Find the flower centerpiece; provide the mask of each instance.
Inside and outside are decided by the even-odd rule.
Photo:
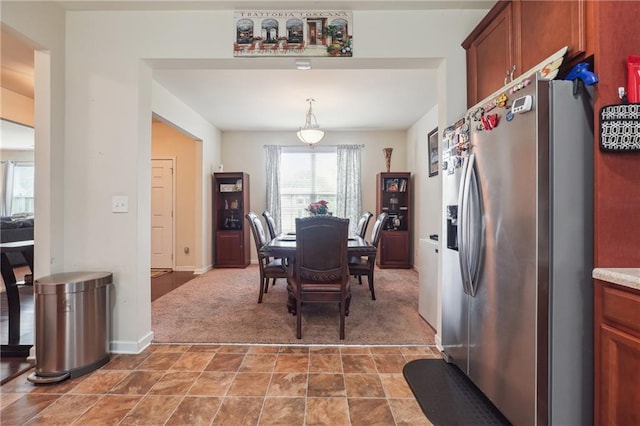
[[[324,200],[320,200],[309,204],[309,206],[305,209],[310,212],[311,215],[325,215],[329,213],[328,208],[328,201]]]

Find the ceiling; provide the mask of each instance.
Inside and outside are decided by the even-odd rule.
[[[2,25],[0,51],[1,68],[0,66],[0,80],[2,87],[25,96],[29,98],[33,98],[34,88],[34,49],[12,32],[7,30]]]
[[[436,104],[436,74],[430,61],[407,61],[397,60],[392,63],[382,60],[370,61],[347,58],[343,60],[343,68],[331,68],[341,58],[311,58],[312,70],[296,70],[294,58],[273,58],[267,63],[267,58],[234,58],[234,68],[217,68],[230,61],[216,61],[208,69],[155,69],[153,74],[156,81],[182,100],[222,131],[265,131],[294,130],[303,125],[308,107],[307,98],[314,98],[313,111],[321,128],[331,130],[406,129]],[[263,62],[260,69],[247,69],[246,66]]]
[[[354,41],[355,58],[329,58],[323,57],[303,58],[311,62],[312,70],[296,70],[296,58],[286,57],[235,58],[211,60],[147,60],[153,69],[153,76],[156,81],[222,131],[293,131],[304,124],[308,98],[314,98],[313,110],[321,128],[328,130],[405,130],[436,104],[436,74],[437,60],[423,59],[357,59],[357,32]],[[299,10],[365,10],[476,9],[489,9],[495,1],[456,1],[415,0],[403,1],[369,1],[363,0],[341,1],[189,1],[147,1],[58,1],[59,6],[69,10],[224,10],[294,9]],[[2,86],[33,98],[33,50],[24,42],[2,29]]]

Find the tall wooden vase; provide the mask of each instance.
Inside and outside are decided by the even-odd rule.
[[[383,151],[385,159],[386,169],[386,173],[390,172],[391,160],[391,159],[393,148],[384,148]]]

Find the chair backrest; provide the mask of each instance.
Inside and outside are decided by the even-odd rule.
[[[345,286],[349,278],[348,259],[347,252],[349,219],[343,219],[334,216],[321,216],[296,218],[296,254],[294,271],[298,282],[305,281],[333,283],[342,282]]]
[[[262,223],[259,217],[256,213],[252,212],[248,212],[245,216],[249,223],[251,228],[259,258],[261,259],[260,250],[267,242],[266,236],[264,230]]]
[[[358,221],[355,231],[356,235],[361,236],[359,237],[365,238],[366,232],[367,227],[370,220],[373,215],[372,213],[367,211],[367,212],[362,215]]]
[[[276,238],[277,234],[277,228],[275,220],[268,210],[264,210],[266,211],[263,211],[262,215],[265,219],[270,236],[271,239]]]
[[[384,212],[379,215],[374,223],[371,234],[371,244],[377,247],[381,236],[381,232],[383,228],[383,226],[387,219],[388,213]]]

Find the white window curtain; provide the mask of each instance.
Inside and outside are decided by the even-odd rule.
[[[13,191],[13,181],[15,162],[13,161],[1,161],[1,173],[0,177],[2,180],[0,183],[0,192],[1,190],[0,199],[0,215],[4,217],[7,216],[11,216],[12,211]]]
[[[361,145],[351,145],[338,145],[337,150],[338,175],[337,180],[337,193],[336,210],[334,214],[340,217],[350,219],[349,230],[350,234],[355,233],[355,227],[359,218],[362,214],[361,191]]]
[[[266,208],[275,220],[277,229],[276,228],[276,233],[281,233],[280,225],[282,221],[281,215],[280,186],[281,147],[276,145],[265,145],[266,167]]]

